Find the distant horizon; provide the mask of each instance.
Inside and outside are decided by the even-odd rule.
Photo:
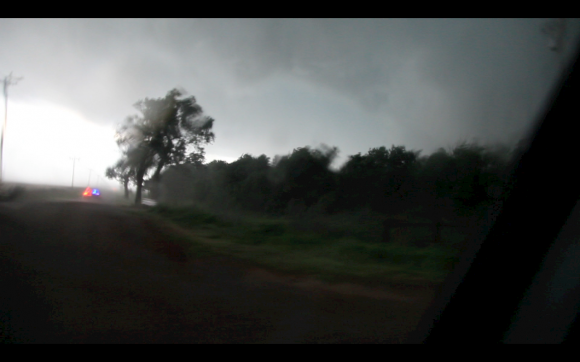
[[[446,150],[464,142],[469,143],[476,143],[482,146],[495,146],[500,145],[509,147],[511,149],[516,146],[517,141],[509,142],[494,142],[486,143],[473,139],[471,140],[461,139],[452,144],[438,147],[428,153],[423,152],[423,150],[414,150],[415,151],[420,151],[420,157],[428,156],[436,152],[442,148]],[[264,155],[269,158],[270,164],[275,157],[288,155],[292,153],[294,149],[306,147],[317,148],[313,146],[302,146],[295,147],[285,153],[278,154],[273,156],[269,156],[264,153],[255,153],[255,154],[245,153],[241,154],[238,158],[229,157],[230,161],[224,159],[214,158],[205,158],[204,166],[214,161],[222,161],[229,164],[236,161],[245,154],[248,154],[254,157],[258,157]],[[5,177],[4,183],[7,184],[13,183],[37,186],[56,187],[71,187],[70,184],[62,183],[46,183],[30,181],[16,180],[10,177]],[[336,165],[336,159],[330,166],[330,170],[337,171],[348,161],[348,157],[358,154],[366,154],[370,149],[384,147],[389,149],[393,146],[402,146],[409,150],[413,150],[408,148],[404,145],[398,145],[385,145],[373,147],[363,151],[348,155],[343,155],[343,161]],[[78,188],[82,189],[87,187],[104,188],[117,192],[123,192],[122,188],[122,184],[114,180],[110,180],[103,176],[100,176],[100,182],[106,182],[106,188],[93,186],[79,186],[75,184],[73,188]],[[128,190],[135,191],[135,186],[130,186]],[[174,165],[164,167],[166,169]],[[72,167],[70,171],[72,177]],[[339,153],[340,155],[340,148],[338,148]]]
[[[87,186],[80,186],[76,185],[72,186],[69,184],[70,185],[56,184],[47,184],[28,182],[9,180],[3,180],[2,184],[10,186],[10,185],[14,185],[16,186],[20,185],[25,186],[34,186],[40,188],[50,188],[54,187],[63,188],[71,188],[80,189],[82,190],[87,188],[88,187],[100,189],[103,187]]]

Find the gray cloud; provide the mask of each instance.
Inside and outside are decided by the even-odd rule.
[[[311,143],[322,142],[338,146],[343,156],[381,145],[404,144],[413,148],[429,150],[471,137],[493,140],[506,140],[517,137],[529,127],[555,78],[558,62],[556,54],[548,50],[546,36],[539,31],[544,19],[205,19],[198,20],[95,19],[4,19],[0,24],[0,72],[26,76],[13,95],[23,100],[45,99],[78,110],[95,122],[112,125],[133,112],[132,104],[143,97],[159,97],[175,86],[183,87],[196,97],[205,110],[216,119],[216,143],[207,151],[235,157],[245,152],[275,154]],[[568,42],[578,39],[579,22],[570,19]]]

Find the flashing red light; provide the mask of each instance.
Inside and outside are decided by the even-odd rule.
[[[84,191],[83,196],[91,196],[92,192],[91,188],[90,187],[86,187],[88,188]]]

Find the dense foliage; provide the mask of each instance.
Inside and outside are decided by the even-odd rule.
[[[245,154],[231,164],[223,161],[204,162],[204,146],[214,140],[212,129],[214,120],[205,115],[193,96],[184,98],[180,91],[172,90],[163,98],[142,100],[135,105],[141,115],[129,117],[118,129],[117,140],[124,156],[112,167],[107,170],[107,176],[123,183],[127,196],[129,182],[137,187],[135,203],[140,203],[142,186],[162,204],[193,204],[208,210],[221,211],[258,216],[290,216],[302,228],[346,234],[358,228],[353,223],[361,224],[368,235],[358,234],[356,238],[389,241],[391,232],[402,219],[412,223],[418,233],[420,228],[431,227],[432,240],[440,240],[441,226],[452,227],[456,224],[466,225],[468,220],[483,220],[491,205],[499,205],[507,178],[508,162],[525,148],[523,141],[512,150],[505,146],[486,146],[473,142],[464,142],[448,149],[440,149],[430,155],[423,155],[418,151],[399,146],[371,148],[367,153],[348,156],[347,160],[338,170],[331,167],[338,153],[338,148],[323,146],[318,148],[304,147],[294,149],[291,153],[271,159],[264,155],[256,156]],[[349,227],[336,228],[337,220],[342,224]],[[320,227],[322,219],[326,219],[326,227]]]
[[[287,155],[278,156],[271,160],[264,155],[257,157],[245,154],[233,163],[217,161],[207,164],[193,163],[169,168],[163,175],[163,189],[160,201],[168,203],[192,203],[208,207],[237,210],[270,215],[294,215],[314,210],[326,215],[363,210],[368,210],[377,215],[393,215],[408,214],[435,220],[451,219],[455,216],[470,215],[489,204],[499,200],[506,177],[507,166],[512,153],[508,148],[482,146],[474,142],[460,144],[448,150],[441,149],[428,156],[420,156],[420,152],[407,149],[403,146],[371,148],[367,153],[349,156],[347,162],[336,171],[330,167],[338,152],[336,148],[323,147],[315,149],[309,147],[297,148]]]

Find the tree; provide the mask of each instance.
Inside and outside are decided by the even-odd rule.
[[[237,160],[227,165],[224,174],[224,183],[229,195],[236,206],[252,211],[261,212],[266,210],[266,205],[271,196],[272,189],[269,180],[268,175],[270,167],[269,164],[269,158],[264,155],[258,157],[254,157],[248,154],[244,154]]]
[[[486,145],[480,145],[476,142],[462,142],[448,150],[442,149],[421,160],[421,167],[418,174],[418,187],[420,194],[418,201],[422,209],[422,216],[437,219],[472,215],[482,208],[486,207],[499,200],[502,195],[507,177],[508,165],[513,152],[509,147],[499,144],[494,146]]]
[[[297,203],[303,205],[308,208],[319,202],[322,196],[333,191],[335,187],[335,175],[329,167],[337,156],[338,150],[336,147],[328,147],[323,145],[318,149],[312,149],[309,147],[297,148],[289,155],[275,158],[270,173],[270,178],[272,181],[273,192],[273,197],[271,201],[271,207],[272,211],[280,211],[291,203]]]
[[[117,142],[124,152],[126,165],[135,169],[135,182],[137,189],[135,203],[140,205],[143,182],[149,171],[154,170],[151,179],[154,185],[160,181],[161,171],[167,166],[180,164],[187,161],[199,163],[203,158],[204,150],[204,145],[213,141],[215,137],[212,131],[214,120],[210,117],[203,115],[203,111],[193,96],[182,98],[185,93],[173,88],[164,98],[154,99],[147,98],[138,102],[134,106],[141,114],[128,117],[123,125],[119,127],[117,134]]]
[[[135,169],[128,165],[125,159],[120,159],[114,166],[106,168],[106,177],[110,179],[115,179],[122,183],[124,188],[124,192],[125,198],[129,198],[129,193],[128,186],[130,182],[134,180],[135,176]]]
[[[368,208],[380,212],[400,212],[413,188],[413,173],[420,151],[407,150],[404,146],[393,146],[389,149],[384,147],[372,148],[364,155],[358,154],[350,156],[348,160],[339,171],[339,190],[338,198],[340,207],[345,209]]]

